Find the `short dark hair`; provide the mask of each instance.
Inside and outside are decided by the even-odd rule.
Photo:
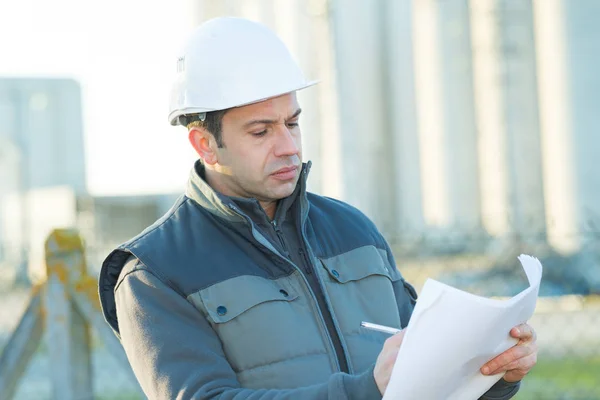
[[[186,126],[188,130],[194,127],[204,128],[213,135],[218,146],[219,147],[225,147],[222,136],[222,121],[223,117],[228,110],[228,109],[216,111],[207,112],[204,121],[200,120],[199,114],[191,114],[180,117],[182,125]]]

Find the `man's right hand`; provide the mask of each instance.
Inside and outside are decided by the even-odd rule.
[[[383,348],[378,357],[376,363],[374,370],[374,377],[378,388],[382,396],[384,394],[390,379],[393,368],[406,330],[403,330],[392,336],[385,341]]]

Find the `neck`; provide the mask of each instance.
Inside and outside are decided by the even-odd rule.
[[[270,220],[274,219],[277,207],[277,201],[272,201],[270,202],[259,202],[261,206]]]
[[[205,167],[205,179],[209,186],[214,190],[226,196],[233,197],[246,197],[233,192],[224,184],[219,179],[215,179],[215,175],[220,173],[210,168]],[[274,219],[277,207],[277,201],[259,201],[259,203],[270,220]]]

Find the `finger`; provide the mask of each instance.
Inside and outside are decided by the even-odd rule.
[[[384,344],[384,348],[396,348],[400,346],[402,342],[405,333],[405,329],[404,329],[390,337],[386,340]]]
[[[531,349],[527,346],[514,346],[508,350],[502,353],[484,365],[486,367],[491,371],[497,370],[503,366],[510,364],[512,362],[528,355],[531,353]]]
[[[481,372],[486,375],[490,374],[494,374],[502,370],[506,366],[512,363],[517,360],[527,356],[534,352],[536,348],[535,346],[530,346],[524,345],[522,346],[514,346],[508,350],[502,353],[487,363],[481,368]]]
[[[522,359],[518,360],[518,365],[514,368],[510,368],[505,375],[504,378],[507,382],[515,382],[522,379],[530,372],[533,367],[537,362],[537,353],[535,353]]]
[[[394,367],[397,357],[398,357],[399,349],[395,349],[388,353],[385,359],[383,364],[386,370],[390,370]]]
[[[521,324],[511,329],[510,334],[512,337],[517,338],[524,341],[536,341],[536,334],[534,329],[530,325],[526,324]]]
[[[492,372],[495,373],[506,371],[520,370],[522,371],[529,370],[534,365],[537,360],[537,354],[533,353],[532,354],[516,360],[510,363],[497,371]]]
[[[533,343],[527,346],[517,346],[512,349],[511,353],[512,353],[511,357],[515,357],[512,361],[506,362],[503,366],[501,363],[510,359],[510,358],[500,361],[500,365],[497,364],[492,366],[487,366],[490,368],[488,374],[493,375],[504,371],[508,371],[514,369],[522,368],[525,364],[522,362],[528,362],[533,355],[533,360],[537,360],[537,344]]]

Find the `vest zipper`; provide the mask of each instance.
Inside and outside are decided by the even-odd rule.
[[[284,255],[289,259],[290,259],[290,255],[286,244],[285,241],[283,233],[275,220],[271,221],[271,223],[273,227],[284,252]]]
[[[284,235],[279,226],[274,219],[271,223],[275,231],[284,251],[286,256],[290,259],[290,255],[286,245]],[[304,262],[305,267],[305,271],[308,275],[312,274],[311,262],[310,262],[306,253],[301,247],[298,251]]]
[[[301,256],[304,261],[306,268],[305,267],[306,272],[308,275],[312,274],[311,262],[309,260],[307,255],[305,251],[301,248],[300,250],[299,248],[299,255]]]

